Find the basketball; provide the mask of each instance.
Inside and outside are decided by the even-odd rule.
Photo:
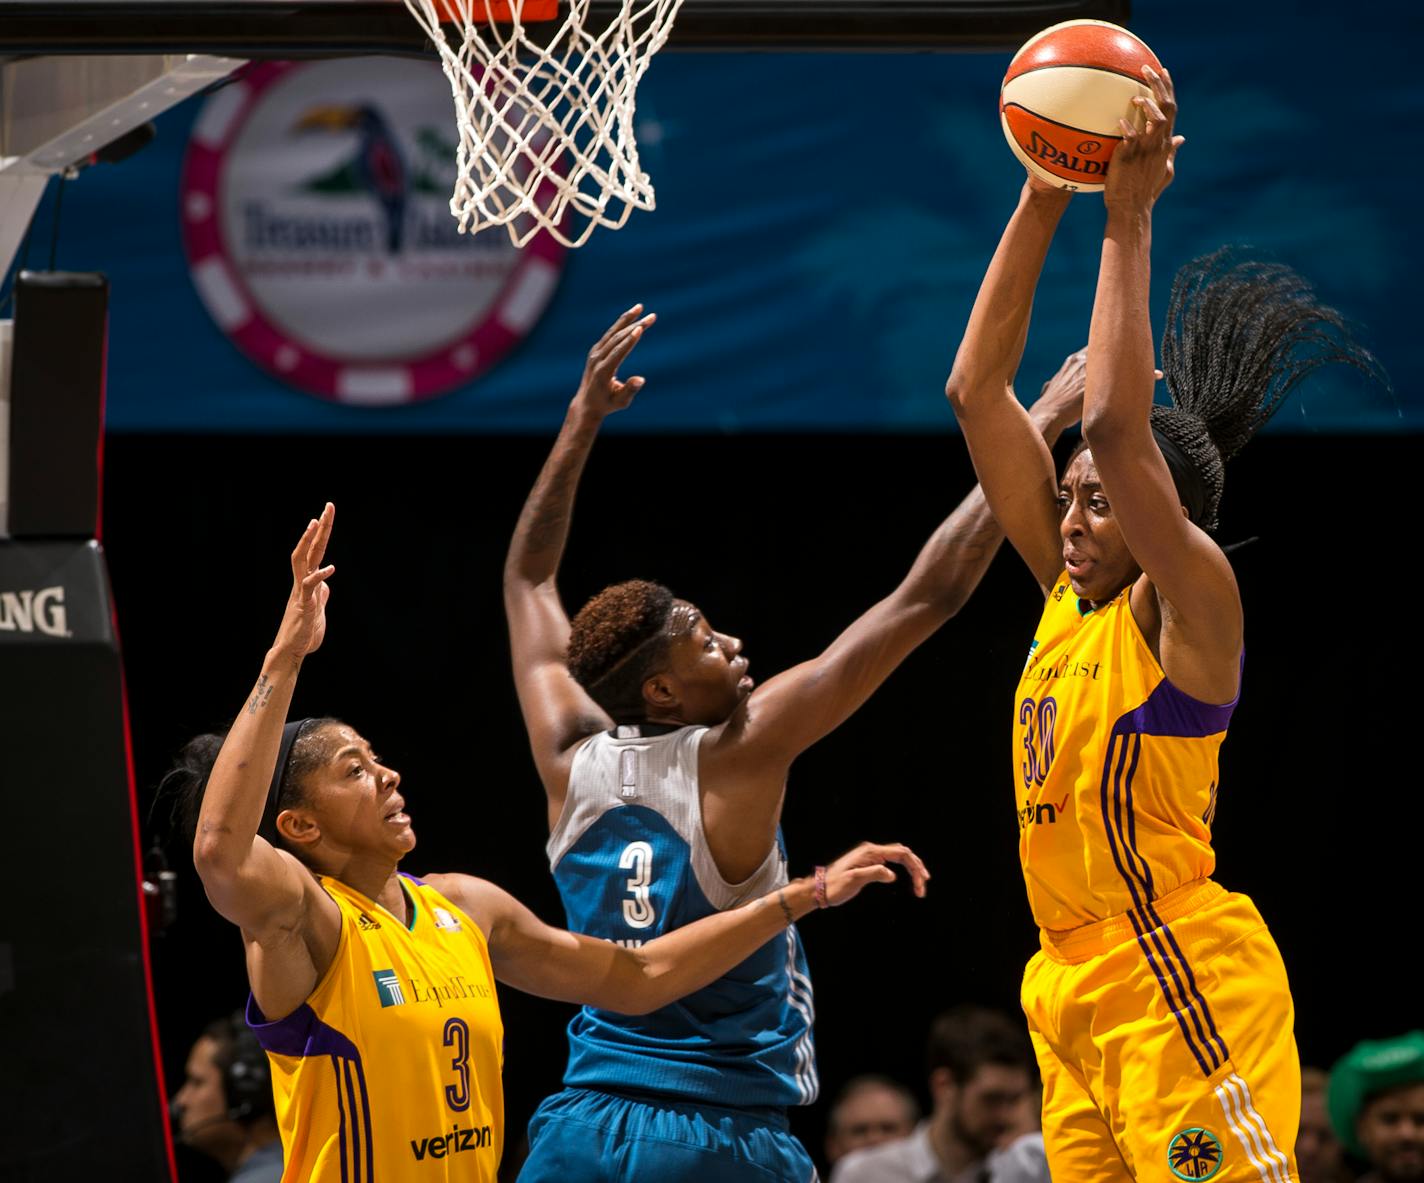
[[[1140,70],[1143,65],[1163,69],[1155,54],[1130,31],[1108,22],[1077,20],[1055,25],[1037,34],[1022,46],[1011,61],[1001,89],[1000,109],[1002,129],[1013,151],[1035,177],[1063,189],[1101,192],[1112,153],[1121,139],[1118,119],[1134,120],[1133,97],[1151,95]]]

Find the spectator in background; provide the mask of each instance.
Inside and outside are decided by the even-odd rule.
[[[246,1024],[240,1011],[212,1022],[194,1044],[186,1061],[186,1080],[170,1102],[179,1141],[219,1162],[230,1183],[279,1183],[283,1172],[282,1149],[274,1112],[270,1074],[266,1054]]]
[[[834,1168],[830,1183],[980,1183],[994,1178],[989,1165],[990,1156],[1030,1128],[1035,1059],[1022,1023],[998,1011],[962,1005],[940,1015],[932,1025],[927,1052],[928,1083],[933,1105],[931,1115],[907,1138],[850,1154]]]
[[[1416,1031],[1396,1038],[1379,1041],[1361,1041],[1332,1068],[1327,1091],[1327,1106],[1333,1129],[1347,1150],[1367,1161],[1371,1170],[1359,1183],[1417,1183],[1424,1180],[1424,1031]]]
[[[913,1132],[920,1115],[919,1105],[911,1092],[899,1083],[883,1075],[867,1074],[854,1077],[842,1088],[830,1110],[825,1145],[826,1161],[831,1168],[848,1153],[908,1137]]]
[[[1326,1105],[1327,1073],[1318,1068],[1306,1067],[1302,1069],[1302,1108],[1296,1150],[1299,1183],[1346,1183],[1351,1177],[1344,1166],[1343,1149],[1330,1124]]]

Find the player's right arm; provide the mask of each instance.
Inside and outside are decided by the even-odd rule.
[[[503,586],[516,689],[535,764],[547,793],[551,828],[561,812],[574,750],[583,738],[612,726],[612,721],[570,674],[566,662],[570,625],[557,588],[557,574],[567,540],[578,483],[604,417],[629,405],[645,381],[641,376],[619,381],[616,370],[656,318],[635,304],[615,322],[589,352],[583,377],[554,445],[521,512],[506,557]]]
[[[792,760],[851,716],[914,649],[957,613],[969,599],[1004,538],[980,488],[975,488],[925,543],[910,570],[894,590],[855,620],[818,656],[776,675],[754,691],[726,723],[715,729],[700,749],[703,791],[728,805],[743,821],[762,820],[774,825],[779,812],[779,796],[767,796],[767,787],[779,790]],[[1081,413],[1083,367],[1080,358],[1076,367],[1067,363],[1025,415],[1041,446],[1048,448]]]
[[[848,902],[869,884],[895,881],[892,863],[907,869],[916,895],[923,898],[929,873],[916,855],[905,845],[863,843],[825,869],[823,900],[818,900],[813,879],[796,880],[751,903],[707,916],[634,948],[549,926],[507,892],[486,881],[460,874],[429,876],[425,880],[467,913],[486,935],[492,964],[498,981],[532,994],[626,1014],[644,1014],[666,1005],[718,979],[817,906],[832,907]]]
[[[194,864],[214,908],[244,931],[253,991],[270,1018],[284,1017],[310,994],[336,945],[340,924],[339,909],[295,858],[258,835],[296,679],[304,657],[320,646],[325,633],[325,608],[333,566],[321,566],[335,511],[329,503],[319,519],[312,519],[291,557],[293,584],[278,634],[246,703],[228,733],[209,776],[197,822],[194,843]]]
[[[1071,194],[1028,179],[982,282],[946,386],[946,395],[958,419],[982,487],[996,519],[1047,595],[1062,569],[1057,510],[1057,484],[1051,452],[1014,393],[1013,382],[1026,339],[1035,290],[1053,235]]]

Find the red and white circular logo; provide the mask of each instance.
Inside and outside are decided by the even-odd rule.
[[[504,233],[461,234],[449,209],[457,144],[449,87],[435,63],[389,57],[259,65],[208,98],[193,127],[182,177],[182,231],[194,284],[214,321],[246,355],[286,383],[324,398],[363,405],[394,405],[439,395],[467,382],[496,364],[538,321],[557,285],[566,249],[545,232],[518,250]]]

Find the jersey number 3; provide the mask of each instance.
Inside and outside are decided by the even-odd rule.
[[[632,870],[633,874],[625,881],[632,898],[624,899],[622,905],[624,920],[629,927],[636,929],[646,929],[654,923],[655,915],[650,899],[650,887],[652,879],[652,847],[648,842],[638,841],[629,844],[621,854],[618,865],[621,869]]]

